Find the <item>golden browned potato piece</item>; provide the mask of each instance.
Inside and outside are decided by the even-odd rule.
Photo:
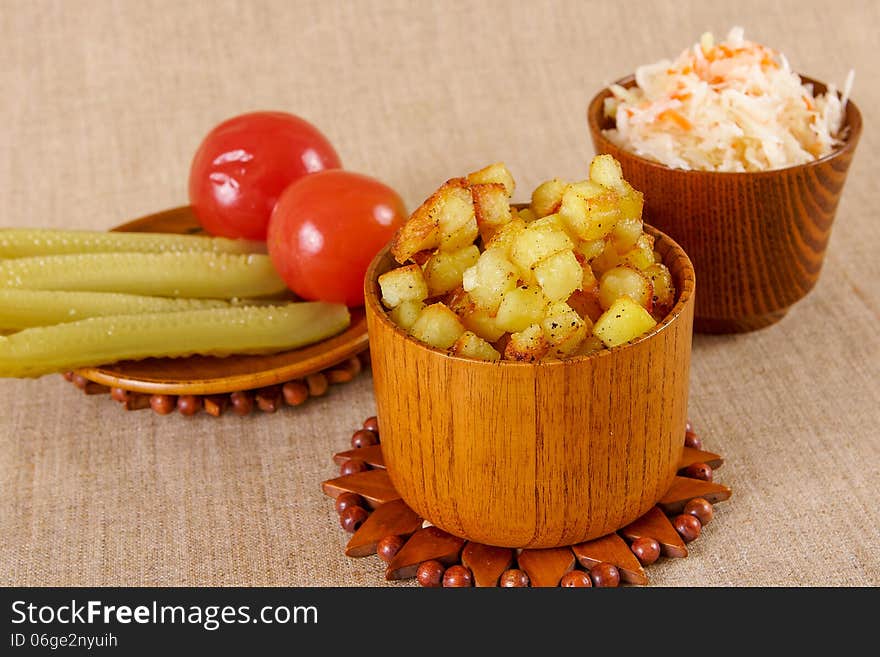
[[[654,292],[652,282],[648,276],[636,269],[628,266],[617,266],[604,273],[599,284],[599,301],[604,309],[610,308],[617,299],[623,296],[627,296],[635,301],[644,308],[650,312],[652,308]]]
[[[550,346],[550,352],[554,357],[563,358],[571,355],[577,351],[580,345],[587,336],[592,326],[592,321],[583,319],[578,313],[565,303],[556,303],[551,305],[547,312],[547,315],[541,323],[544,334]]]
[[[481,239],[485,245],[501,227],[511,221],[512,216],[507,191],[503,184],[499,183],[472,184],[471,189],[476,219]]]
[[[622,169],[620,164],[612,155],[606,154],[602,154],[593,158],[589,168],[590,180],[600,184],[607,188],[614,190],[622,195],[627,195],[632,188],[624,181]]]
[[[538,323],[544,317],[549,301],[538,286],[522,286],[506,292],[503,296],[496,315],[496,323],[499,328],[509,332],[517,332],[522,331],[532,324]]]
[[[493,314],[500,305],[503,294],[515,288],[518,280],[518,271],[499,249],[491,248],[483,252],[475,265],[464,272],[462,284],[477,308]]]
[[[394,323],[405,330],[409,330],[415,322],[425,305],[422,301],[414,300],[408,300],[400,303],[389,312],[389,316]]]
[[[551,255],[534,265],[534,272],[536,281],[550,301],[565,301],[575,290],[583,288],[584,270],[571,250],[564,250]]]
[[[672,307],[675,301],[674,296],[675,292],[674,285],[670,271],[665,265],[659,263],[647,268],[644,273],[651,280],[653,288],[653,307],[652,311],[655,316],[664,316]]]
[[[542,359],[548,354],[550,347],[542,328],[539,324],[533,324],[518,332],[512,333],[504,351],[504,359],[528,362],[534,362]]]
[[[478,247],[473,244],[457,251],[453,252],[436,251],[425,264],[423,270],[429,297],[441,296],[461,286],[463,272],[476,263],[480,255]]]
[[[568,185],[564,180],[554,178],[539,185],[534,191],[531,198],[531,203],[530,210],[538,217],[543,217],[557,212],[561,204],[562,197]]]
[[[388,308],[392,308],[407,300],[413,300],[422,301],[428,297],[428,288],[421,268],[415,263],[385,272],[377,278],[381,291],[383,304]]]
[[[497,162],[477,171],[468,174],[467,179],[468,183],[472,185],[490,183],[500,183],[504,185],[509,198],[515,190],[515,182],[511,173],[503,162]]]
[[[486,361],[496,361],[501,359],[500,353],[487,341],[470,331],[466,331],[458,339],[452,347],[452,353],[458,355]]]
[[[442,303],[437,303],[426,307],[422,310],[410,329],[410,334],[415,338],[429,345],[442,349],[447,349],[452,346],[465,330],[458,316]]]
[[[608,347],[613,347],[631,341],[653,328],[657,323],[647,310],[626,295],[617,299],[611,306],[596,322],[593,328],[593,334],[601,340]]]
[[[467,179],[457,178],[446,182],[419,207],[413,213],[406,223],[398,231],[392,241],[391,252],[395,259],[402,264],[408,261],[418,252],[437,248],[441,241],[441,218],[448,203],[455,205],[454,199],[458,199],[458,205],[462,204],[462,195],[467,196],[467,203],[472,207]]]

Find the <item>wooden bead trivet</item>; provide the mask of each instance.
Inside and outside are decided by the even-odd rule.
[[[351,558],[377,554],[386,565],[385,576],[388,581],[416,577],[420,585],[427,587],[526,587],[615,587],[622,583],[646,586],[648,578],[644,568],[663,556],[677,558],[689,556],[686,544],[696,539],[714,516],[712,504],[729,499],[732,490],[713,481],[714,471],[723,465],[722,456],[702,450],[702,443],[688,422],[678,476],[659,504],[630,525],[601,538],[566,547],[518,550],[480,544],[456,537],[424,521],[400,499],[384,467],[377,419],[371,416],[352,436],[352,449],[334,454],[333,459],[340,467],[340,476],[322,483],[323,492],[334,499],[342,528],[353,533],[344,553]]]
[[[271,386],[222,394],[208,395],[181,395],[147,394],[99,384],[73,372],[65,372],[62,376],[88,395],[108,394],[126,410],[140,410],[148,408],[161,415],[167,415],[176,410],[183,415],[192,416],[203,410],[211,416],[218,417],[229,407],[235,415],[245,416],[256,410],[272,414],[283,406],[300,406],[310,398],[325,395],[331,385],[346,383],[354,379],[362,370],[370,365],[368,350],[321,371],[315,372],[302,378]]]

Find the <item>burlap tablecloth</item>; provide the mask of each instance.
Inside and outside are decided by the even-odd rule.
[[[414,207],[441,181],[494,160],[506,160],[524,191],[550,176],[580,178],[592,153],[584,119],[586,103],[600,86],[662,56],[675,54],[709,28],[722,33],[735,23],[746,26],[747,35],[785,51],[796,68],[820,79],[841,82],[851,66],[858,69],[854,96],[867,125],[841,203],[821,282],[779,325],[751,335],[694,339],[690,414],[709,447],[728,459],[718,478],[736,491],[685,560],[664,560],[649,572],[658,585],[878,585],[880,458],[880,337],[877,153],[880,92],[876,61],[880,6],[872,0],[711,3],[703,0],[664,2],[151,2],[33,2],[1,0],[0,16],[0,225],[108,228],[127,219],[185,203],[188,163],[201,137],[217,121],[245,110],[275,108],[294,112],[315,121],[334,143],[348,167],[386,180]],[[368,376],[297,409],[244,418],[126,413],[105,396],[87,397],[57,377],[0,383],[0,583],[23,585],[375,585],[384,582],[376,557],[352,561],[341,554],[347,539],[318,483],[336,472],[329,455],[347,446],[351,430],[375,408]]]

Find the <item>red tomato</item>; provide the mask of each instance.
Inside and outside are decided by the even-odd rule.
[[[275,268],[291,290],[304,299],[343,303],[349,306],[363,305],[363,281],[368,266],[375,255],[391,238],[407,217],[403,201],[391,188],[372,178],[342,170],[329,170],[304,177],[286,189],[277,202],[269,224],[268,250]]]
[[[279,195],[292,182],[311,173],[341,167],[340,159],[328,140],[312,125],[299,117],[281,112],[254,112],[232,118],[218,125],[204,138],[195,155],[190,169],[189,188],[190,202],[199,221],[208,233],[225,237],[265,240],[270,216]]]

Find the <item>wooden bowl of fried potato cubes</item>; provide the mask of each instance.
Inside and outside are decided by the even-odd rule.
[[[688,257],[674,241],[641,223],[642,195],[624,180],[618,163],[608,155],[593,159],[588,180],[571,183],[555,179],[538,186],[529,205],[510,205],[515,181],[502,163],[444,183],[415,213],[366,272],[365,291],[374,383],[385,463],[394,486],[407,504],[428,521],[457,536],[497,546],[543,548],[574,544],[612,532],[645,514],[671,486],[681,454],[686,421],[695,275]]]

